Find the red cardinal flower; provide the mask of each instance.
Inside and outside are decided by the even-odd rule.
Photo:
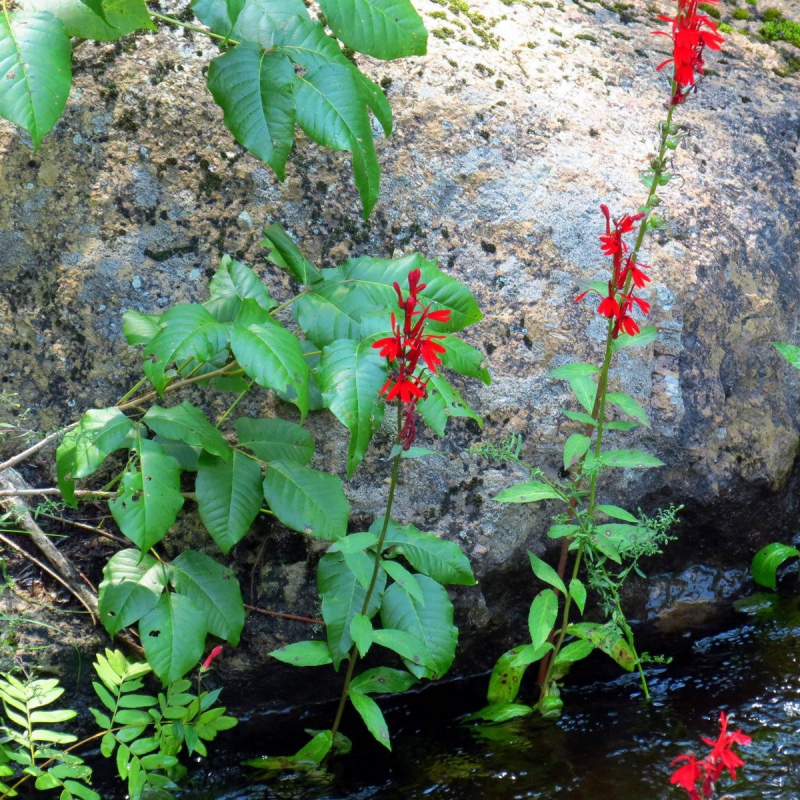
[[[404,315],[402,328],[398,323],[395,313],[391,314],[392,336],[377,340],[373,345],[394,369],[381,390],[388,403],[397,398],[404,405],[403,414],[404,422],[400,438],[404,449],[409,450],[416,436],[415,407],[417,402],[425,397],[427,381],[424,377],[424,370],[435,373],[442,362],[440,356],[446,352],[444,345],[439,342],[444,336],[424,333],[427,321],[446,322],[450,320],[450,311],[445,309],[432,310],[420,300],[419,295],[427,286],[421,282],[421,270],[415,269],[408,273],[409,294],[405,298],[398,282],[393,283],[399,306]]]
[[[201,672],[205,672],[209,670],[211,666],[213,661],[221,654],[223,650],[223,646],[215,646],[211,651],[201,666],[200,669]]]

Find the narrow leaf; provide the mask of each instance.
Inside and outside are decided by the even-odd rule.
[[[271,656],[282,662],[301,667],[320,666],[332,663],[332,657],[327,642],[310,640],[289,644],[270,652]]]
[[[582,458],[589,449],[591,442],[590,437],[577,433],[570,436],[565,443],[563,457],[564,469],[569,470],[574,463]]]
[[[528,625],[533,646],[537,648],[544,644],[554,627],[558,612],[558,598],[551,589],[545,589],[535,597],[529,612]]]
[[[270,248],[269,260],[288,272],[302,285],[312,285],[322,280],[322,274],[312,263],[307,260],[288,233],[277,223],[273,223],[270,227],[264,230],[264,237],[260,246]]]
[[[501,492],[493,498],[496,502],[513,503],[527,503],[550,499],[559,499],[563,500],[564,498],[555,488],[545,483],[533,481],[520,484],[511,487]]]
[[[389,750],[391,750],[388,728],[382,713],[374,700],[368,696],[356,691],[351,688],[349,696],[354,708],[358,712],[365,724],[376,740]]]
[[[598,462],[602,465],[608,467],[616,467],[634,469],[643,469],[663,466],[664,462],[657,458],[644,452],[633,450],[614,450],[604,452],[599,455]]]
[[[548,564],[530,551],[528,551],[530,561],[534,574],[542,581],[558,589],[566,595],[566,587],[556,571]]]
[[[639,403],[627,394],[615,392],[609,392],[606,396],[607,401],[618,407],[626,414],[632,417],[647,427],[651,427],[646,413]]]

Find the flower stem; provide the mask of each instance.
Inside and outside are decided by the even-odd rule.
[[[149,15],[153,18],[196,32],[203,34],[211,38],[223,41],[234,46],[240,43],[239,42],[224,36],[214,33],[210,30],[191,25],[173,17],[163,15],[153,11],[149,11]]]

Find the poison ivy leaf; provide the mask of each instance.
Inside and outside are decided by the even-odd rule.
[[[586,378],[599,373],[600,369],[594,365],[586,363],[569,363],[556,368],[548,372],[548,377],[566,380],[571,380],[575,378]]]
[[[234,451],[232,458],[227,461],[203,454],[199,461],[196,482],[196,494],[199,514],[209,533],[221,550],[226,553],[247,534],[260,510],[263,500],[261,465],[241,452]]]
[[[513,703],[519,691],[521,680],[526,670],[526,666],[511,666],[525,646],[518,646],[506,652],[499,658],[494,667],[490,679],[487,694],[487,700],[489,704],[496,705]]]
[[[178,406],[167,408],[152,406],[144,416],[143,420],[151,430],[165,438],[182,441],[191,446],[200,447],[209,453],[218,456],[223,460],[227,460],[232,452],[228,443],[222,435],[207,419],[204,413],[189,402],[185,401]]]
[[[390,60],[413,55],[424,55],[427,51],[427,31],[422,20],[408,0],[320,0],[320,4],[333,33],[344,43],[355,50],[383,60]]]
[[[164,438],[160,436],[154,436],[153,441],[161,446],[165,453],[176,460],[184,472],[196,472],[198,468],[198,462],[201,448],[189,446],[183,442]]]
[[[108,22],[103,5],[103,0],[81,0],[82,3],[105,22]]]
[[[391,520],[384,543],[384,549],[403,555],[413,568],[441,584],[472,585],[476,583],[468,558],[457,544],[439,538],[434,534],[420,531],[414,526],[410,524],[402,526]],[[370,527],[370,532],[379,533],[383,522],[380,518]]]
[[[381,563],[382,567],[393,580],[398,585],[408,594],[410,598],[424,605],[424,596],[416,577],[398,562],[392,560],[384,559]]]
[[[623,348],[645,346],[655,341],[658,337],[658,329],[654,326],[642,326],[640,333],[633,336],[624,333],[620,333],[618,337],[612,341],[612,349],[616,352]]]
[[[263,325],[252,325],[248,327],[232,326],[230,333],[231,348],[238,362],[248,375],[260,385],[272,389],[283,399],[296,405],[304,418],[308,410],[309,368],[305,362],[298,338],[278,324]]]
[[[332,663],[331,653],[326,642],[309,640],[289,644],[270,652],[271,656],[282,662],[301,667],[320,666]]]
[[[173,524],[184,502],[180,487],[180,468],[175,459],[166,455],[161,447],[154,442],[143,438],[140,432],[135,441],[135,449],[138,463],[136,468],[128,470],[123,477],[119,493],[109,504],[112,515],[123,533],[145,552],[161,540]]]
[[[295,530],[324,539],[335,541],[345,535],[349,514],[349,504],[344,494],[341,480],[335,476],[294,462],[277,460],[268,464],[263,485],[264,495],[271,509],[282,523]]]
[[[565,443],[564,448],[563,461],[565,470],[569,470],[572,465],[583,457],[588,450],[591,444],[591,438],[582,434],[577,433],[570,436]]]
[[[71,68],[71,43],[62,23],[48,8],[30,8],[9,13],[3,5],[3,13],[0,17],[0,116],[24,128],[32,137],[35,152],[44,135],[52,129],[60,117],[66,104],[72,81]]]
[[[460,394],[457,389],[450,384],[444,376],[438,373],[432,373],[428,375],[427,388],[427,396],[417,404],[418,412],[428,426],[440,437],[444,436],[447,419],[454,417],[469,417],[483,427],[483,419],[473,411]]]
[[[385,404],[379,392],[386,381],[387,370],[385,361],[373,347],[370,339],[359,342],[349,339],[334,342],[323,349],[321,362],[316,374],[325,404],[337,418],[351,432],[347,456],[347,475],[351,476],[363,458],[372,436],[383,420]]]
[[[294,66],[287,56],[279,52],[265,52],[260,45],[252,42],[242,42],[222,55],[212,60],[208,72],[208,87],[217,103],[223,110],[225,125],[240,144],[271,167],[281,180],[285,180],[285,164],[293,144],[296,109],[293,90],[295,78]]]
[[[241,263],[232,259],[227,255],[223,255],[218,269],[210,283],[210,300],[203,304],[218,322],[242,322],[240,315],[245,301],[252,300],[261,311],[266,313],[276,306],[267,289],[252,269]],[[254,321],[261,322],[264,317]]]
[[[314,441],[311,435],[298,425],[278,418],[258,419],[243,417],[235,421],[239,446],[249,449],[260,459],[267,462],[279,460],[295,462],[302,465],[308,464],[314,453]]]
[[[133,346],[142,345],[147,345],[150,341],[159,331],[161,314],[146,314],[130,309],[123,314],[123,332],[129,345]]]
[[[240,0],[225,0],[228,7],[228,15],[231,19],[236,14],[235,22],[232,33],[234,39],[253,41],[257,41],[269,50],[273,45],[273,37],[280,35],[282,30],[296,19],[311,20],[302,0],[246,0],[236,15]]]
[[[621,409],[626,414],[632,417],[647,427],[651,427],[646,413],[639,403],[625,393],[609,392],[606,396],[607,401]]]
[[[422,660],[405,660],[406,666],[416,677],[440,678],[448,671],[454,658],[458,637],[458,630],[453,624],[453,607],[446,590],[436,581],[424,575],[416,577],[425,602],[415,599],[397,583],[392,584],[384,591],[380,610],[382,626],[386,629],[399,630],[409,634],[423,646]],[[379,633],[375,631],[374,640],[381,644]]]
[[[318,571],[318,590],[322,599],[322,615],[326,625],[326,633],[334,668],[338,670],[339,664],[348,654],[353,642],[350,630],[350,623],[355,615],[363,613],[366,591],[349,568],[342,554],[326,554],[320,560]],[[386,582],[386,576],[383,571],[379,571],[375,588],[365,615],[370,618],[378,611]]]
[[[491,377],[486,366],[486,358],[480,351],[453,335],[446,334],[440,343],[445,347],[445,353],[441,354],[442,364],[446,367],[462,375],[480,380],[486,385],[491,385]]]
[[[288,272],[299,283],[305,285],[312,285],[322,281],[323,277],[321,272],[306,258],[289,235],[278,223],[275,223],[263,231],[265,238],[261,241],[261,246],[270,248],[269,260]]]
[[[556,571],[548,564],[530,551],[528,551],[529,558],[534,574],[542,581],[558,589],[566,596],[566,587]]]
[[[789,364],[797,369],[800,369],[800,348],[786,343],[778,342],[773,342],[773,345],[779,353]]]
[[[373,694],[396,693],[405,691],[418,682],[414,676],[405,671],[384,667],[379,667],[367,670],[353,679],[351,683],[351,689],[362,694]]]
[[[361,339],[361,319],[364,312],[374,310],[366,297],[353,286],[330,279],[315,285],[312,290],[300,296],[293,305],[293,311],[298,324],[312,342],[320,348],[342,339]]]
[[[203,553],[191,550],[184,550],[170,565],[171,582],[178,594],[186,597],[198,609],[202,612],[204,629],[219,638],[227,640],[234,647],[238,644],[240,635],[244,625],[244,608],[239,584],[232,570],[222,565]]]
[[[158,677],[166,683],[178,680],[198,663],[203,654],[206,632],[204,610],[196,606],[190,597],[179,593],[167,592],[161,596],[157,605],[139,623],[140,638],[148,662]]]
[[[353,553],[359,551],[363,551],[370,547],[373,547],[379,540],[377,535],[369,532],[359,532],[350,534],[340,539],[328,549],[329,554],[330,552]]]
[[[56,452],[58,483],[65,501],[74,506],[74,479],[86,477],[92,474],[100,467],[107,456],[114,451],[130,444],[129,435],[133,429],[133,422],[117,408],[91,409],[83,415],[77,427],[67,433],[64,437]]]
[[[373,641],[373,631],[371,622],[369,618],[362,614],[357,614],[352,619],[350,625],[350,634],[358,650],[359,655],[363,658],[367,653],[370,648]]]
[[[298,125],[314,140],[334,150],[346,150],[351,152],[355,181],[361,197],[365,219],[369,216],[378,198],[380,174],[371,126],[364,99],[358,82],[349,68],[332,63],[324,67],[296,77],[295,88]]]
[[[60,19],[68,36],[103,41],[110,41],[118,39],[136,30],[142,29],[157,30],[150,17],[144,0],[104,0],[102,4],[105,12],[105,18],[99,15],[82,0],[25,0],[25,9],[44,11],[48,11]]]
[[[103,580],[100,584],[98,603],[100,618],[107,632],[112,636],[120,630],[138,621],[155,607],[169,580],[169,568],[160,564],[154,558],[135,549],[130,548],[115,553],[103,568]]]
[[[635,653],[619,631],[613,624],[602,625],[594,623],[578,623],[570,625],[566,633],[588,641],[595,647],[608,655],[625,670],[631,671],[635,668],[637,661]]]
[[[349,696],[354,708],[358,712],[365,724],[376,740],[390,750],[391,750],[388,728],[382,713],[374,700],[368,696],[356,691],[351,688]]]
[[[771,543],[757,552],[753,559],[751,570],[755,582],[761,585],[775,590],[777,586],[776,576],[778,568],[789,559],[800,556],[800,550],[791,546],[779,543]]]
[[[584,612],[587,595],[586,589],[583,583],[579,579],[571,578],[569,585],[569,593],[581,614],[585,613]]]
[[[563,495],[553,487],[542,482],[532,481],[513,486],[501,492],[493,498],[496,502],[515,503],[527,503],[550,499],[564,499]]]
[[[604,466],[626,468],[632,469],[636,468],[641,469],[663,466],[664,462],[657,458],[644,452],[633,450],[614,450],[601,453],[597,461]]]
[[[558,598],[551,589],[544,589],[534,599],[529,611],[528,624],[533,646],[537,648],[544,644],[552,631],[556,621],[558,612]]]
[[[153,367],[155,376],[162,375],[173,362],[180,366],[193,359],[204,363],[210,360],[227,346],[227,332],[224,325],[216,321],[209,311],[199,304],[177,304],[163,314],[160,323],[160,329],[144,350],[144,356],[154,355],[157,359]]]

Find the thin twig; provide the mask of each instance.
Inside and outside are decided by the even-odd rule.
[[[52,441],[78,426],[78,422],[71,424],[52,433],[20,453],[0,464],[0,473],[12,467],[21,462],[26,460]]]
[[[249,605],[245,604],[245,608],[248,610],[262,615],[276,617],[313,624],[323,625],[327,624],[322,620],[293,614],[262,609]]]
[[[89,531],[115,542],[123,546],[128,547],[129,543],[124,539],[101,528],[91,525],[40,511],[39,515],[48,519]]]

